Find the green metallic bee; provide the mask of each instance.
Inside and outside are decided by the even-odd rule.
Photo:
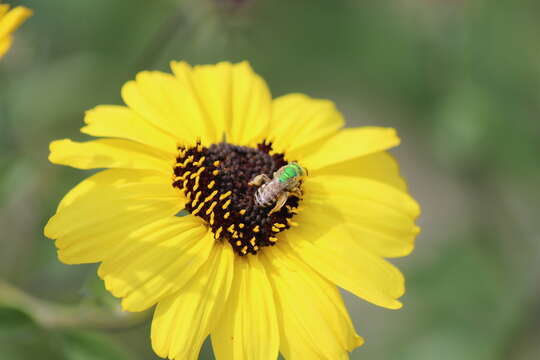
[[[295,162],[291,162],[274,172],[272,179],[265,174],[261,174],[254,177],[249,183],[250,186],[259,186],[255,194],[255,204],[263,208],[275,203],[274,208],[267,214],[269,215],[280,210],[284,205],[290,195],[300,198],[302,194],[300,187],[300,179],[308,172]]]

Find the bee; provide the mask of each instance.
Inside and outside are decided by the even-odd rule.
[[[300,198],[302,194],[300,187],[300,179],[308,172],[295,162],[291,162],[275,171],[272,178],[264,174],[256,175],[249,183],[250,186],[259,186],[255,194],[255,204],[260,207],[266,207],[275,203],[274,208],[267,214],[269,215],[280,210],[284,205],[290,195]]]

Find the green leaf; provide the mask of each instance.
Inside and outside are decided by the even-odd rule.
[[[0,332],[7,330],[13,330],[18,327],[31,326],[35,324],[32,318],[22,310],[11,306],[0,305]]]
[[[18,308],[2,305],[0,307],[0,359],[18,360],[37,359],[47,359],[64,360],[63,356],[57,347],[55,335],[40,328],[28,314]]]

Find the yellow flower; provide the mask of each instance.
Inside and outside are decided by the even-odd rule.
[[[20,6],[16,7],[10,11],[10,6],[6,4],[0,4],[0,59],[8,51],[11,46],[13,38],[12,39],[11,33],[15,31],[26,19],[32,15],[32,11],[26,7]]]
[[[84,180],[66,195],[45,228],[46,236],[56,240],[60,260],[69,264],[101,262],[98,272],[110,292],[121,299],[126,311],[142,311],[156,304],[150,339],[158,355],[175,359],[196,359],[204,339],[210,334],[217,359],[276,359],[279,351],[288,359],[343,359],[364,341],[355,332],[336,285],[374,304],[391,309],[402,307],[398,299],[404,292],[404,280],[400,271],[384,259],[410,254],[418,228],[414,223],[420,208],[408,194],[394,159],[384,151],[400,143],[393,129],[373,127],[343,129],[344,121],[332,102],[294,93],[273,99],[264,81],[246,63],[191,66],[183,62],[172,62],[173,75],[159,72],[141,72],[121,89],[126,106],[101,105],[87,112],[82,133],[104,138],[81,143],[65,139],[51,143],[50,162],[82,169],[109,168]],[[298,163],[281,178],[259,186],[248,184],[260,173],[271,177],[282,167],[293,161]],[[285,204],[279,209],[273,200],[289,189]],[[257,193],[271,204],[264,206],[255,201]]]

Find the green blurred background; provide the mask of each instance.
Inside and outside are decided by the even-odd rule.
[[[32,7],[36,14],[17,32],[15,46],[0,64],[0,277],[33,297],[2,287],[0,292],[0,360],[37,359],[81,360],[100,359],[157,359],[150,348],[149,322],[115,313],[117,302],[106,295],[92,265],[68,266],[57,261],[53,242],[44,238],[41,230],[65,192],[90,173],[48,164],[48,143],[54,139],[68,137],[78,139],[84,111],[98,104],[120,104],[120,86],[142,69],[167,70],[170,59],[185,60],[193,64],[247,59],[268,82],[275,96],[295,91],[334,100],[350,126],[377,125],[397,127],[403,141],[395,153],[412,192],[424,209],[419,222],[423,229],[413,255],[394,261],[406,274],[408,289],[402,311],[380,309],[348,294],[344,295],[355,325],[367,343],[352,353],[351,359],[445,360],[540,359],[540,237],[539,233],[540,175],[540,2],[536,0],[384,0],[380,1],[284,0],[197,0],[136,0],[10,1]],[[81,314],[73,315],[80,303],[86,309],[112,312],[119,317],[117,326],[103,325],[91,314],[88,326],[75,323]],[[200,359],[213,359],[210,347],[206,344]],[[29,307],[38,313],[38,323],[24,311]],[[36,302],[35,297],[52,303]]]

